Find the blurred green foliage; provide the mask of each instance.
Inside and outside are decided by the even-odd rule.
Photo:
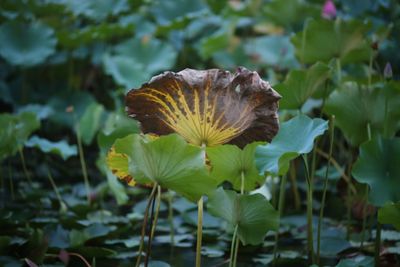
[[[400,3],[395,0],[335,0],[336,18],[322,18],[323,0],[1,0],[0,6],[0,154],[1,167],[0,232],[0,266],[21,266],[21,258],[26,257],[44,266],[62,266],[47,254],[58,254],[62,248],[95,260],[96,266],[128,266],[136,255],[131,250],[139,245],[137,235],[143,215],[138,212],[145,190],[141,188],[127,188],[106,168],[105,156],[116,139],[140,132],[138,123],[124,114],[124,95],[130,88],[137,88],[156,74],[168,70],[223,68],[231,71],[240,66],[256,71],[284,97],[280,102],[280,118],[283,122],[302,112],[313,118],[336,116],[334,156],[339,177],[357,161],[353,174],[358,181],[370,184],[370,202],[380,207],[378,221],[398,226],[398,150],[400,123],[400,18]],[[283,174],[289,170],[289,163],[300,154],[311,151],[314,139],[326,129],[325,125],[317,131],[310,121],[301,116],[282,124],[282,131],[271,145],[258,147],[258,165],[269,172]],[[251,162],[254,157],[234,148],[224,147],[228,151],[210,150],[210,160],[223,166],[211,171],[233,183],[234,189],[238,189],[238,171],[245,169],[251,181],[244,187],[249,190],[262,181]],[[235,226],[243,218],[232,210],[223,221],[205,214],[205,266],[221,264],[223,254],[228,251],[226,225]],[[191,264],[192,250],[183,248],[193,245],[194,207],[175,196],[173,229],[176,233],[177,260],[170,265]],[[285,266],[295,258],[295,266],[305,266],[303,245],[295,242],[304,239],[305,220],[292,217],[282,222],[280,232],[291,236],[293,242],[282,253],[277,265]],[[325,222],[325,226],[339,228],[344,217],[343,203],[352,199],[346,197],[339,179],[331,179],[328,203],[341,216]],[[271,260],[269,239],[258,247],[248,247],[242,258],[252,264],[265,264]],[[90,204],[86,201],[79,155],[76,149],[77,135],[81,138],[91,184]],[[339,255],[331,255],[325,259],[328,266],[346,266],[361,262],[366,266],[372,266],[372,258],[346,259],[337,264]],[[270,225],[264,224],[258,235],[246,239],[239,233],[242,242],[256,244],[267,231],[277,227],[273,217]],[[29,186],[24,182],[20,159],[15,153],[25,154],[26,169],[32,174],[33,184]],[[252,205],[252,196],[242,197],[231,191],[224,191],[226,198],[234,199],[238,204]],[[217,153],[228,153],[243,165],[228,169],[228,158],[221,158]],[[340,236],[331,249],[339,252],[349,247],[348,242]],[[300,192],[304,193],[303,171],[294,159]],[[170,221],[160,219],[160,234],[170,231]],[[214,214],[224,213],[218,199],[209,207]],[[386,63],[391,63],[393,76],[385,80],[383,72]],[[360,226],[356,218],[349,223],[355,232]],[[160,236],[159,244],[171,244],[169,237]],[[70,256],[70,266],[78,266],[82,262]],[[325,160],[317,160],[317,167],[325,170]],[[269,219],[257,213],[255,218],[265,222]],[[53,175],[55,186],[48,179],[49,169]],[[191,189],[178,186],[180,191],[191,193]],[[326,150],[326,141],[321,140],[321,149]],[[299,120],[297,127],[290,127],[294,120]],[[245,221],[242,232],[252,223]],[[271,192],[276,187],[272,178]],[[364,198],[359,191],[355,198]],[[171,197],[165,194],[165,203]]]

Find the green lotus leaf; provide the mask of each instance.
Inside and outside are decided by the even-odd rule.
[[[235,191],[225,190],[219,187],[209,198],[207,206],[209,213],[226,221],[233,227],[238,226],[238,237],[244,245],[250,244],[255,245],[262,243],[267,232],[271,230],[277,230],[279,225],[279,214],[265,198],[262,194],[244,195],[237,194]]]
[[[224,181],[228,181],[232,183],[234,189],[239,190],[241,189],[241,178],[243,172],[244,182],[244,190],[250,191],[264,183],[265,176],[259,174],[255,164],[254,156],[256,147],[262,143],[260,142],[253,142],[253,143],[246,145],[243,150],[236,146],[232,145],[221,145],[214,147],[207,147],[207,156],[210,161],[212,168],[211,175],[215,177],[219,184]]]
[[[324,112],[330,115],[335,115],[335,124],[342,130],[345,137],[352,145],[356,146],[368,140],[368,123],[370,127],[372,138],[380,134],[384,134],[385,120],[387,125],[387,136],[393,136],[400,127],[400,96],[400,84],[396,82],[387,83],[384,88],[376,88],[367,89],[361,88],[355,83],[349,82],[344,84],[330,95],[325,104]],[[385,105],[387,105],[387,113],[385,116]]]
[[[323,134],[328,128],[328,122],[321,119],[312,119],[305,115],[299,115],[282,124],[278,133],[270,144],[262,145],[257,147],[255,155],[256,159],[256,165],[260,173],[269,172],[278,175],[284,175],[288,170],[290,161],[302,154],[309,153],[312,149],[315,138]]]
[[[400,167],[399,163],[400,155],[400,138],[386,139],[378,137],[364,143],[360,147],[360,152],[359,157],[353,167],[352,174],[355,179],[359,182],[368,184],[370,188],[369,198],[369,202],[377,206],[382,206],[388,202],[396,202],[400,201]]]
[[[139,183],[143,184],[156,182],[164,188],[172,190],[194,202],[198,200],[203,195],[208,194],[215,188],[216,182],[208,173],[205,163],[205,153],[203,149],[199,147],[187,144],[183,138],[176,134],[169,135],[160,137],[154,140],[150,140],[135,134],[116,140],[114,147],[116,153],[121,153],[127,155],[129,160],[129,171],[132,177]]]
[[[129,10],[129,5],[127,0],[89,0],[85,1],[75,0],[69,0],[65,2],[68,8],[77,16],[82,15],[91,19],[99,21],[105,20],[108,16],[113,15],[117,15],[122,12]]]
[[[28,67],[43,63],[46,59],[48,57],[55,52],[55,48],[57,41],[54,35],[54,30],[48,26],[40,22],[33,22],[29,24],[25,24],[17,21],[8,21],[1,25],[0,26],[0,55],[7,60],[10,64]]]
[[[5,114],[0,114],[0,160],[13,155],[21,148],[32,132],[33,132],[40,127],[40,122],[37,117],[34,113],[24,112],[17,115]]]
[[[297,60],[295,59],[294,52],[294,48],[290,41],[288,36],[270,35],[272,36],[266,36],[258,37],[250,39],[246,42],[245,47],[246,54],[254,58],[258,61],[264,65],[269,66],[278,66],[282,68],[294,67],[298,66]]]
[[[65,160],[66,160],[72,156],[78,155],[77,154],[77,149],[76,145],[70,145],[64,140],[63,140],[56,142],[52,142],[46,139],[39,137],[35,135],[25,142],[25,146],[28,147],[34,147],[40,149],[42,152],[47,153],[51,153],[56,154],[60,156]]]
[[[337,19],[336,21],[323,19],[312,20],[307,23],[302,32],[295,34],[292,38],[292,42],[295,47],[295,53],[298,59],[304,63],[314,63],[318,61],[328,62],[333,58],[340,58],[342,63],[366,61],[370,58],[371,49],[366,39],[366,37],[371,25],[357,20],[341,21],[343,20]]]
[[[79,133],[82,140],[84,144],[89,145],[92,141],[95,135],[99,129],[100,127],[101,120],[104,113],[104,107],[96,102],[92,102],[86,109],[79,121],[78,128],[79,126]]]
[[[139,133],[140,131],[138,123],[136,121],[129,118],[121,112],[114,112],[108,114],[106,118],[103,126],[97,136],[97,141],[99,148],[103,151],[108,151],[112,146],[116,139],[124,137],[130,134]]]
[[[288,0],[284,1],[276,0],[267,2],[264,6],[263,11],[264,15],[268,21],[272,21],[274,24],[286,27],[291,27],[295,24],[303,23],[307,17],[316,17],[320,15],[320,6],[311,4],[305,1],[297,0]]]
[[[330,72],[330,68],[325,64],[318,62],[306,70],[291,70],[287,76],[286,75],[286,80],[282,83],[274,86],[275,89],[282,95],[282,99],[280,101],[280,108],[287,109],[300,109],[303,105],[310,97],[315,96],[316,92],[323,90],[325,81],[329,78]]]
[[[155,1],[150,8],[150,11],[159,25],[170,25],[179,21],[200,15],[205,13],[209,10],[202,0],[176,0],[174,1]]]
[[[383,224],[392,224],[396,229],[400,231],[400,202],[396,203],[387,203],[382,207],[378,210],[378,221]]]
[[[125,86],[128,89],[140,87],[140,85],[150,78],[154,74],[160,71],[169,69],[173,67],[177,57],[177,53],[171,45],[156,39],[142,40],[144,39],[135,38],[124,42],[118,45],[112,49],[111,53],[107,54],[103,57],[103,63],[106,73],[110,74],[118,84]]]

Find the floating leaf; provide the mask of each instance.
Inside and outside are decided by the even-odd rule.
[[[209,212],[213,215],[221,218],[225,220],[233,227],[238,226],[238,236],[244,245],[250,244],[255,245],[262,243],[267,232],[271,230],[278,230],[279,221],[279,214],[261,194],[245,195],[238,195],[235,191],[225,190],[218,188],[209,198],[207,206]]]
[[[157,182],[161,187],[170,189],[187,198],[191,201],[197,201],[202,195],[207,194],[215,187],[215,180],[209,176],[205,164],[205,154],[204,149],[187,144],[183,138],[175,134],[161,137],[152,141],[147,140],[139,135],[130,135],[116,141],[114,146],[117,153],[122,153],[127,155],[129,159],[129,169],[131,176],[133,176],[137,182],[145,184]]]
[[[177,73],[169,72],[153,77],[150,82],[145,84],[138,90],[131,90],[126,97],[127,112],[132,117],[137,119],[141,122],[142,130],[146,133],[153,133],[162,135],[175,132],[183,136],[190,144],[212,146],[229,142],[242,147],[251,141],[270,141],[278,130],[278,119],[277,112],[279,96],[270,86],[267,82],[263,81],[256,72],[252,72],[244,68],[239,68],[236,74],[216,69],[199,71],[199,70],[186,69]]]
[[[290,161],[302,154],[309,153],[312,149],[315,138],[323,134],[328,129],[328,122],[321,119],[312,119],[304,115],[299,115],[286,122],[281,125],[281,128],[277,135],[270,144],[262,145],[256,148],[256,165],[261,174],[267,172],[279,175],[285,174],[288,170]]]
[[[42,63],[49,56],[54,53],[57,41],[54,36],[54,30],[41,22],[33,22],[29,24],[25,24],[17,21],[8,21],[0,26],[0,55],[6,59],[10,63],[14,65],[29,66],[33,66]]]
[[[177,53],[171,45],[154,38],[145,40],[136,38],[124,42],[114,47],[110,54],[106,54],[103,59],[103,64],[106,72],[112,76],[116,82],[124,86],[128,89],[134,87],[138,87],[157,72],[172,68],[176,60]]]
[[[396,203],[387,203],[382,207],[378,210],[378,221],[383,224],[392,224],[396,229],[400,231],[400,202]]]
[[[249,144],[242,150],[236,146],[232,145],[222,145],[207,148],[207,156],[211,163],[212,169],[211,175],[217,179],[218,183],[222,183],[224,181],[228,181],[232,183],[234,189],[239,190],[241,189],[242,172],[244,179],[244,188],[246,191],[250,191],[264,183],[265,176],[259,174],[255,165],[254,156],[256,147],[261,143],[259,142],[255,142],[250,144]]]
[[[335,123],[343,132],[346,138],[352,145],[356,146],[368,140],[368,123],[370,127],[372,137],[376,136],[384,133],[385,121],[385,105],[387,105],[387,113],[386,117],[387,131],[387,136],[393,136],[400,127],[400,96],[400,88],[399,84],[393,82],[388,84],[382,88],[360,88],[355,82],[349,82],[342,85],[342,87],[335,90],[328,98],[325,105],[324,112],[330,115],[335,115]]]
[[[326,64],[318,62],[306,70],[291,70],[287,76],[284,82],[275,86],[275,89],[282,95],[282,99],[280,102],[280,107],[284,109],[300,109],[303,105],[310,97],[314,96],[317,91],[321,90],[325,82],[329,77],[330,69]]]
[[[66,160],[72,156],[78,155],[77,154],[77,149],[76,145],[70,145],[64,140],[63,140],[56,142],[52,142],[46,139],[39,137],[35,135],[25,142],[25,146],[28,147],[34,147],[40,149],[42,152],[47,153],[51,153],[56,154],[60,156],[65,160]]]
[[[369,198],[369,202],[376,206],[382,206],[388,202],[400,202],[400,167],[399,163],[400,155],[400,138],[385,139],[378,137],[361,145],[359,157],[353,167],[352,174],[358,182],[368,184],[370,188]]]
[[[298,33],[293,36],[292,41],[296,49],[295,52],[297,57],[304,63],[314,63],[318,61],[322,61],[327,62],[333,58],[340,58],[342,63],[362,61],[366,61],[370,58],[371,49],[365,38],[370,28],[370,24],[365,23],[361,21],[355,20],[343,21],[339,19],[334,21],[332,20],[320,19],[318,20],[312,20],[307,23],[302,32]]]
[[[18,115],[4,114],[0,114],[0,129],[2,129],[0,132],[0,160],[13,155],[21,148],[31,133],[40,127],[40,122],[35,114],[29,112],[25,112]]]

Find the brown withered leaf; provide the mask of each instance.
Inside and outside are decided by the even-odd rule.
[[[126,97],[126,107],[128,115],[140,121],[143,133],[153,133],[159,135],[169,134],[175,132],[181,135],[190,143],[197,145],[215,146],[219,144],[230,143],[243,147],[248,143],[255,141],[270,141],[275,136],[279,129],[279,124],[277,111],[280,95],[272,89],[268,82],[263,81],[256,72],[250,71],[240,66],[235,74],[218,69],[200,70],[186,69],[177,73],[168,72],[155,76],[147,83],[143,84],[141,88],[130,90]]]

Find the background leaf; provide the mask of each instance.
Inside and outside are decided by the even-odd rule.
[[[78,155],[77,154],[77,149],[76,145],[70,145],[64,140],[63,140],[56,142],[52,142],[46,139],[42,138],[39,137],[35,135],[25,142],[25,146],[28,147],[34,147],[40,149],[42,152],[47,153],[51,153],[56,154],[60,156],[65,160],[66,160],[72,156]]]
[[[0,26],[0,55],[13,65],[32,66],[42,63],[45,59],[55,52],[55,48],[57,41],[54,35],[54,30],[41,22],[37,22],[26,24],[16,21],[8,21]]]
[[[369,198],[369,202],[376,206],[382,206],[388,202],[396,202],[400,201],[400,174],[400,166],[397,161],[400,157],[400,138],[385,139],[378,137],[365,143],[360,146],[360,155],[353,167],[352,172],[353,177],[359,182],[368,184],[370,188]]]
[[[378,210],[378,221],[383,224],[391,224],[398,230],[400,230],[400,202],[396,203],[387,203],[382,207]]]
[[[295,47],[295,53],[298,59],[304,63],[314,63],[318,61],[322,61],[327,62],[333,58],[340,58],[342,63],[365,61],[369,58],[371,51],[365,37],[371,25],[357,20],[352,20],[346,21],[339,19],[337,20],[316,19],[308,21],[303,31],[294,35],[291,40]]]
[[[316,92],[324,90],[324,85],[325,81],[329,78],[330,72],[330,68],[326,65],[322,63],[317,62],[307,70],[291,70],[283,83],[274,86],[274,89],[278,91],[281,94],[282,98],[280,101],[280,108],[287,109],[300,109],[307,100],[311,97],[315,96]],[[320,92],[320,96],[324,94]]]
[[[392,136],[400,127],[400,96],[400,87],[398,83],[392,82],[381,88],[360,88],[355,82],[350,82],[344,84],[330,95],[326,102],[324,112],[330,115],[335,115],[335,123],[343,132],[346,138],[352,145],[356,146],[368,140],[368,134],[367,125],[370,124],[371,133],[372,137],[376,136],[384,133],[385,121],[385,106],[387,103],[387,135]]]
[[[21,148],[31,133],[40,127],[40,122],[35,114],[28,112],[24,112],[18,115],[4,114],[0,114],[0,128],[2,129],[0,132],[0,160],[13,155]]]
[[[157,39],[147,37],[147,39],[134,38],[121,43],[113,48],[109,54],[105,54],[103,58],[103,63],[106,73],[110,74],[119,84],[124,86],[126,89],[137,88],[143,83],[151,78],[151,76],[158,72],[172,68],[175,62],[177,55],[177,53],[172,46]]]

